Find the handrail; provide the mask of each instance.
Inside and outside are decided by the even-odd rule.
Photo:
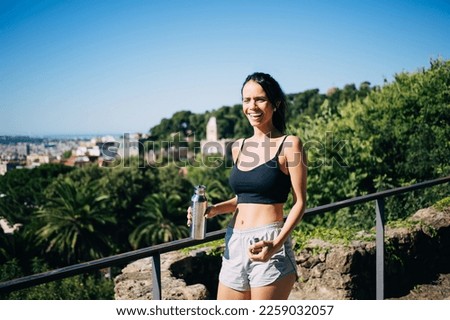
[[[450,181],[450,175],[445,177],[439,178],[418,183],[408,186],[399,187],[370,194],[356,197],[340,201],[325,205],[320,206],[307,210],[307,214],[318,214],[339,209],[367,202],[400,194],[420,189],[424,189],[430,187],[448,182]]]
[[[168,252],[173,251],[222,238],[225,233],[224,229],[207,233],[205,239],[199,240],[195,240],[187,238],[166,243],[156,245],[103,258],[87,262],[72,265],[49,271],[23,277],[0,283],[0,293],[6,293],[26,288],[80,274],[86,273],[91,271],[131,262],[144,258]]]
[[[223,238],[226,230],[220,230],[207,233],[205,239],[199,240],[188,238],[152,246],[87,262],[77,264],[41,273],[27,276],[0,283],[0,293],[6,293],[73,276],[104,268],[127,263],[148,257],[154,258],[153,263],[157,262],[156,266],[152,269],[159,269],[159,260],[160,254],[169,252]],[[376,201],[377,225],[376,229],[377,233],[377,299],[384,299],[383,271],[384,261],[384,204],[383,199],[387,197],[433,186],[445,183],[450,181],[450,176],[427,181],[408,186],[396,188],[375,193],[356,197],[333,203],[312,208],[306,210],[305,214],[319,214],[375,200]],[[160,274],[153,275],[159,278],[159,282],[153,284],[154,290],[154,297],[161,298],[160,278]]]

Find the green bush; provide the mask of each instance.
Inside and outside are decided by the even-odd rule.
[[[92,275],[79,275],[55,281],[25,289],[14,291],[8,294],[1,294],[0,299],[7,300],[109,300],[114,299],[114,284],[112,280],[99,273]],[[24,276],[19,266],[17,260],[12,260],[0,266],[0,282]],[[34,273],[38,273],[46,271],[46,264],[40,259],[34,259],[32,268]]]
[[[433,206],[436,210],[442,211],[450,208],[450,196],[447,197],[442,199],[435,203]]]

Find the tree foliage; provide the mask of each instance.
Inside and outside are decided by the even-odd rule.
[[[188,236],[188,229],[186,225],[177,225],[174,221],[179,220],[180,217],[186,218],[186,211],[182,204],[182,199],[178,194],[154,193],[149,196],[144,200],[143,204],[138,206],[140,210],[138,216],[140,222],[130,235],[130,242],[135,249],[160,243],[167,242],[182,238]]]
[[[100,273],[86,275],[80,275],[55,281],[29,288],[5,294],[0,294],[0,299],[23,300],[100,300],[105,299],[112,300],[114,297],[114,282]],[[20,277],[24,275],[19,263],[17,259],[13,259],[0,266],[0,282],[11,279]],[[49,271],[49,267],[44,259],[40,258],[33,258],[30,264],[32,273],[34,274]]]
[[[15,170],[9,171],[6,175],[1,177],[0,184],[0,215],[7,219],[12,224],[18,223],[25,224],[30,222],[30,218],[37,207],[45,202],[45,198],[42,192],[57,177],[71,172],[73,168],[62,165],[48,164],[43,165],[29,170]]]
[[[367,94],[367,84],[361,85],[359,92],[364,90],[364,94],[350,94],[354,89],[347,88],[347,98],[336,104],[326,98],[314,117],[306,116],[302,117],[302,126],[291,125],[291,131],[303,138],[309,156],[308,189],[308,206],[324,204],[393,187],[397,187],[446,175],[450,172],[450,94],[450,62],[438,61],[431,62],[431,68],[413,73],[406,73],[397,74],[394,81],[380,88],[374,88]],[[387,211],[390,217],[403,218],[412,213],[425,198],[428,202],[437,201],[436,197],[442,197],[448,188],[443,186],[440,192],[423,191],[420,196],[406,195],[392,202],[388,202]],[[367,207],[362,210],[344,209],[338,214],[332,213],[325,215],[329,221],[345,224],[358,222],[365,227],[373,226],[373,215],[367,215]],[[342,217],[342,211],[346,211]]]
[[[38,225],[36,231],[36,243],[43,246],[46,253],[51,252],[66,258],[67,264],[71,264],[96,259],[109,254],[112,243],[110,233],[116,222],[114,214],[108,210],[106,204],[109,197],[101,192],[95,180],[81,188],[77,188],[75,183],[69,179],[56,181],[47,195],[48,202],[37,211],[36,219]]]
[[[432,61],[430,69],[424,69],[412,74],[408,73],[396,74],[394,83],[384,86],[382,90],[371,95],[363,104],[366,111],[365,116],[362,121],[365,136],[370,138],[373,149],[373,156],[382,160],[376,168],[379,175],[384,174],[394,181],[419,181],[444,175],[449,172],[450,159],[449,155],[450,141],[450,62]]]

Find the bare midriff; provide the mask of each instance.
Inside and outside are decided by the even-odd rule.
[[[230,227],[241,230],[263,226],[276,222],[283,221],[283,203],[271,204],[253,204],[242,203],[237,206],[232,219],[230,222]]]

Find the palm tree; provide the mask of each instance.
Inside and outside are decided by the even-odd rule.
[[[141,210],[138,213],[139,220],[142,221],[130,235],[129,240],[132,246],[136,248],[143,246],[166,242],[185,237],[189,234],[188,228],[184,225],[177,225],[174,221],[183,216],[185,222],[185,213],[186,208],[182,206],[182,198],[177,194],[155,193],[147,197],[142,204],[137,207]]]
[[[110,252],[112,246],[111,242],[110,232],[116,221],[114,215],[107,211],[106,202],[108,196],[102,194],[99,189],[95,181],[90,181],[85,185],[77,188],[74,181],[70,179],[56,181],[48,200],[47,204],[40,208],[37,217],[39,219],[41,227],[36,231],[37,244],[46,246],[46,251],[59,254],[66,258],[68,263],[83,261],[98,258]]]

